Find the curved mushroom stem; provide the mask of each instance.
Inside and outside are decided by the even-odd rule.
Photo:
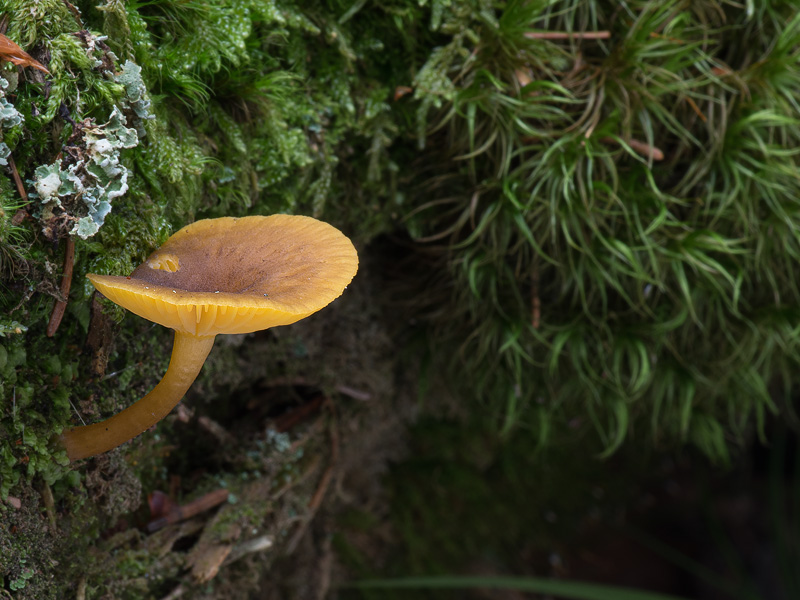
[[[167,371],[162,379],[152,391],[128,408],[102,422],[74,428],[64,431],[60,438],[70,460],[74,461],[108,451],[137,436],[164,418],[180,401],[197,376],[213,345],[215,336],[197,336],[176,331],[171,359]]]

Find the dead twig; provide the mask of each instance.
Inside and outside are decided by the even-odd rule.
[[[167,595],[162,598],[162,600],[175,600],[183,595],[185,591],[184,587],[180,584],[175,588]]]
[[[27,194],[19,174],[14,160],[13,155],[9,155],[7,159],[12,175],[19,194],[23,201],[27,204],[29,201]]]
[[[538,329],[540,325],[541,313],[541,300],[539,294],[539,280],[538,267],[534,265],[531,275],[531,300],[532,326],[534,329]]]
[[[626,140],[628,144],[633,150],[647,158],[657,161],[664,160],[665,156],[662,150],[657,147],[635,139]]]
[[[272,547],[274,543],[273,537],[269,535],[263,535],[235,545],[222,565],[226,566],[238,560],[248,554],[264,551]]]
[[[327,491],[333,478],[334,468],[338,462],[339,448],[339,442],[338,429],[336,420],[335,409],[329,398],[324,405],[331,411],[331,417],[329,425],[329,433],[331,448],[331,455],[329,463],[323,474],[317,487],[308,504],[308,511],[304,517],[298,529],[292,537],[287,546],[287,553],[292,554],[301,540],[311,521],[320,507]]]
[[[292,555],[306,531],[311,521],[315,515],[329,486],[332,479],[333,469],[333,464],[330,464],[326,469],[309,504],[309,511],[303,518],[298,529],[295,532],[287,546],[286,554]]]
[[[359,401],[366,402],[372,400],[372,396],[369,392],[361,391],[346,385],[340,384],[335,387],[336,391],[343,395]]]
[[[86,575],[82,575],[78,581],[76,592],[76,600],[85,600],[86,596],[87,582]]]
[[[319,383],[315,381],[311,381],[301,376],[295,377],[291,377],[279,376],[267,382],[266,387],[294,386],[321,387]],[[343,384],[338,384],[334,389],[343,395],[348,396],[356,400],[367,401],[372,399],[371,394],[351,387]]]
[[[332,574],[333,561],[332,536],[328,535],[323,538],[321,550],[321,557],[319,561],[318,574],[318,586],[316,592],[316,600],[323,600],[328,597],[328,593],[330,589]]]
[[[207,494],[187,504],[180,506],[172,504],[170,500],[164,495],[157,498],[163,502],[164,515],[149,522],[147,526],[147,531],[152,533],[170,524],[173,524],[190,518],[200,513],[211,509],[227,501],[229,497],[229,491],[226,489],[218,489]],[[150,500],[157,494],[162,494],[155,491]]]
[[[62,0],[68,9],[73,15],[78,24],[82,25],[82,20],[80,11],[71,3],[67,0]]]
[[[99,292],[94,292],[92,296],[89,327],[85,344],[91,355],[91,369],[94,375],[99,376],[102,380],[111,377],[105,373],[113,341],[112,320],[104,314],[102,306],[97,298]],[[134,364],[127,368],[136,368]]]
[[[582,39],[590,39],[594,40],[599,39],[610,39],[610,31],[603,30],[605,31],[587,32],[527,32],[523,35],[530,39],[557,40]]]
[[[321,428],[324,417],[320,417],[311,424],[311,425],[307,427],[303,435],[294,441],[289,448],[289,452],[294,452],[298,450],[298,448],[303,447],[307,442],[315,437]]]
[[[215,437],[224,447],[229,447],[237,442],[236,438],[221,425],[212,419],[204,415],[198,418],[198,425]]]
[[[206,583],[215,577],[223,564],[230,554],[233,548],[233,544],[226,542],[211,544],[203,547],[201,552],[192,552],[191,559],[186,561],[192,565],[191,571],[194,578],[198,583]],[[235,538],[240,534],[241,530],[238,526],[231,529],[231,536]]]
[[[273,426],[275,430],[281,433],[287,432],[300,423],[309,419],[311,415],[318,412],[326,398],[320,394],[304,404],[287,412],[275,419]]]
[[[54,498],[50,486],[46,481],[42,481],[41,488],[41,494],[45,507],[45,508],[51,528],[51,534],[55,536],[57,528]]]
[[[645,157],[654,161],[659,161],[664,160],[665,156],[663,151],[657,147],[635,139],[631,138],[622,141],[637,153]],[[605,143],[619,143],[618,138],[605,137],[600,140]]]
[[[269,501],[274,502],[281,498],[282,496],[293,488],[303,483],[316,471],[321,460],[316,456],[310,463],[299,477],[291,480],[273,493],[268,492],[264,494],[265,498],[267,495]]]
[[[692,98],[686,95],[685,99],[690,106],[693,110],[704,123],[707,122],[707,118]]]
[[[71,236],[66,238],[66,248],[63,273],[60,290],[63,300],[57,300],[50,318],[46,332],[47,337],[53,337],[58,329],[66,308],[68,298],[71,286],[72,276],[74,264],[74,255],[75,245],[74,240]]]

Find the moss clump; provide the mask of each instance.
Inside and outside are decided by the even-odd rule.
[[[16,500],[16,506],[3,501],[0,505],[0,571],[0,581],[13,598],[41,598],[47,600],[58,597],[54,588],[55,578],[50,561],[66,548],[63,539],[54,535],[43,522],[39,509],[40,497],[33,489],[27,488]]]
[[[436,21],[444,40],[416,74],[413,107],[423,145],[407,229],[437,261],[426,275],[414,309],[430,315],[421,325],[439,331],[430,349],[434,366],[449,364],[451,374],[468,373],[463,391],[491,414],[500,430],[529,429],[545,444],[559,435],[567,421],[600,439],[608,456],[630,435],[667,444],[691,442],[721,462],[728,459],[727,443],[763,426],[765,414],[779,410],[767,389],[779,377],[788,393],[800,360],[795,334],[800,298],[794,274],[798,246],[797,199],[797,112],[783,90],[798,86],[797,53],[800,23],[789,2],[764,5],[754,12],[710,1],[697,4],[633,2],[621,13],[602,3],[510,3],[495,12],[480,3],[449,3]]]

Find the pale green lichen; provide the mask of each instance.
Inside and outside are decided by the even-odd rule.
[[[49,165],[42,165],[37,168],[34,173],[35,178],[32,182],[36,191],[30,197],[38,197],[42,205],[54,205],[58,207],[62,206],[60,197],[75,193],[79,188],[76,186],[82,186],[79,179],[75,178],[73,174],[61,170],[62,161],[59,159]]]
[[[0,122],[4,128],[9,128],[18,125],[22,123],[22,117],[12,104],[9,103],[4,97],[0,96]],[[5,81],[4,79],[0,79],[0,81]]]
[[[139,119],[143,120],[156,118],[151,111],[151,102],[148,95],[146,87],[141,74],[142,70],[140,66],[128,59],[124,64],[121,72],[114,77],[115,81],[124,87],[126,96],[122,104],[130,107]],[[138,131],[139,127],[136,128],[141,138],[144,134],[144,130]]]
[[[78,161],[63,169],[61,158],[48,165],[41,165],[35,170],[33,183],[36,195],[45,210],[66,207],[72,210],[79,198],[88,214],[77,218],[77,222],[70,233],[85,239],[97,233],[111,209],[113,200],[125,194],[128,189],[128,170],[121,162],[120,153],[122,149],[131,148],[139,143],[136,131],[125,126],[125,118],[118,108],[114,107],[108,122],[102,125],[89,125],[84,127]]]
[[[19,111],[6,99],[6,93],[10,91],[12,87],[9,81],[4,77],[0,77],[0,165],[4,166],[8,164],[7,160],[11,153],[9,146],[4,141],[3,130],[19,126],[23,123],[23,118]]]

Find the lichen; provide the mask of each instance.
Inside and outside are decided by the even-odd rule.
[[[135,147],[138,143],[137,131],[125,126],[125,118],[115,106],[106,124],[96,125],[90,121],[82,123],[79,128],[80,137],[68,147],[72,161],[66,169],[62,169],[62,159],[57,159],[53,164],[37,166],[31,183],[36,191],[29,196],[39,200],[43,212],[52,213],[55,209],[68,207],[67,217],[75,221],[71,234],[87,239],[98,232],[112,208],[112,202],[127,192],[129,170],[121,163],[121,153],[123,149]],[[89,213],[82,216],[78,211]]]
[[[11,154],[11,149],[4,140],[6,136],[6,131],[22,125],[23,121],[23,117],[21,114],[6,97],[7,93],[12,91],[10,83],[6,77],[0,76],[0,166],[4,166],[8,164],[8,158]]]
[[[0,77],[0,124],[2,124],[3,128],[10,128],[22,124],[23,120],[22,116],[11,103],[7,100],[5,92],[9,86],[9,82],[4,77]]]
[[[140,137],[144,137],[145,131],[141,124],[141,121],[155,118],[151,111],[151,103],[147,89],[142,77],[142,68],[131,60],[128,60],[123,64],[121,72],[114,76],[115,81],[124,87],[125,91],[125,96],[122,101],[123,107],[129,107],[135,114],[137,118],[135,121],[137,132]]]

